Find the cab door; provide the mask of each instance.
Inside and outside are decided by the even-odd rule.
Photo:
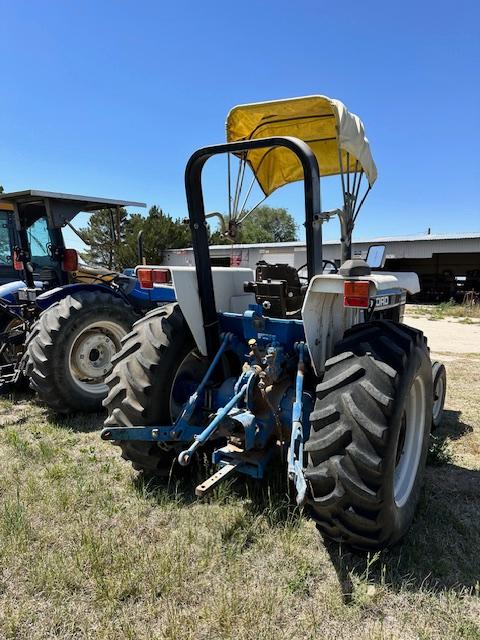
[[[4,284],[16,280],[18,280],[22,277],[13,269],[13,248],[15,245],[15,235],[13,215],[12,211],[0,208],[0,284]]]

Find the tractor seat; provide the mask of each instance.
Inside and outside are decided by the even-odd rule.
[[[106,283],[110,283],[120,274],[116,271],[98,266],[93,266],[82,264],[80,264],[75,272],[72,273],[73,280],[76,282],[88,283],[92,283],[96,284],[100,282]]]

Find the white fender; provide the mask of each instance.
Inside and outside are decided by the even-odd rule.
[[[412,294],[417,293],[420,289],[418,277],[415,273],[392,273],[383,271],[366,276],[346,277],[339,274],[317,275],[310,281],[302,309],[302,315],[307,345],[310,353],[315,374],[319,375],[324,371],[325,361],[332,355],[335,343],[342,339],[344,332],[353,325],[363,321],[363,314],[361,309],[345,308],[343,302],[345,280],[353,280],[366,281],[370,282],[369,293],[370,297],[378,295],[383,291],[395,289],[400,289]]]
[[[207,355],[206,343],[201,310],[200,300],[197,283],[195,267],[185,266],[169,266],[161,265],[157,266],[147,265],[152,269],[167,269],[171,272],[173,285],[178,303],[193,336],[201,355]],[[212,267],[215,301],[217,312],[230,312],[242,314],[248,308],[249,304],[255,304],[255,294],[244,292],[243,287],[245,281],[251,281],[256,278],[253,269],[245,268]]]

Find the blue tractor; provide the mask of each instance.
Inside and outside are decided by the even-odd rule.
[[[141,203],[29,190],[0,195],[5,223],[2,227],[1,246],[4,284],[0,284],[0,383],[7,385],[29,378],[33,388],[52,410],[60,413],[99,410],[107,391],[105,378],[110,370],[112,356],[119,350],[121,339],[127,334],[135,320],[162,302],[174,300],[173,288],[168,286],[147,290],[141,288],[136,277],[108,269],[80,264],[76,250],[66,248],[62,231],[67,225],[77,232],[71,221],[80,213],[107,210],[111,215],[113,235],[116,227],[116,214],[121,207],[145,207]]]
[[[419,291],[418,277],[412,273],[390,273],[383,270],[384,246],[371,247],[368,259],[352,259],[351,240],[355,220],[377,174],[362,122],[340,102],[321,95],[235,107],[227,118],[227,143],[198,149],[187,163],[185,182],[196,267],[171,267],[177,303],[165,306],[137,321],[114,360],[105,407],[109,411],[101,437],[117,444],[134,468],[149,474],[166,475],[177,465],[188,468],[202,447],[210,442],[216,472],[197,486],[196,493],[201,497],[230,474],[261,479],[275,458],[282,460],[299,505],[305,505],[323,533],[360,549],[375,549],[396,543],[407,531],[418,501],[427,452],[434,400],[443,407],[445,378],[438,384],[423,334],[402,323],[406,294]],[[251,269],[211,267],[201,177],[206,160],[221,153],[240,161],[240,180],[248,164],[265,196],[286,183],[303,179],[307,254],[306,279],[291,265],[259,265],[256,275]],[[336,215],[340,219],[342,252],[339,268],[322,260],[322,225]],[[320,204],[320,169],[323,176],[340,175],[343,208],[324,212]],[[239,188],[233,189],[230,216],[224,225],[234,239],[236,226],[248,213],[237,210]],[[153,267],[151,280],[160,279],[161,269]]]

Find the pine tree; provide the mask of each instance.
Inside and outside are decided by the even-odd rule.
[[[266,242],[285,242],[297,240],[297,226],[293,217],[286,208],[278,208],[263,206],[258,208],[246,217],[238,230],[236,241],[238,243],[252,244]],[[219,232],[212,233],[211,244],[230,244],[229,240],[221,237]]]
[[[167,249],[183,248],[191,245],[191,237],[189,227],[179,220],[174,219],[157,206],[152,206],[146,217],[136,214],[132,215],[126,222],[124,239],[121,244],[116,250],[116,261],[122,268],[135,266],[138,262],[137,247],[138,232],[143,229],[143,242],[144,254],[147,264],[161,264],[163,260],[163,252]]]
[[[102,266],[112,269],[117,269],[120,267],[117,257],[118,249],[125,240],[125,236],[127,217],[127,213],[125,209],[121,208],[119,209],[114,208],[97,211],[91,214],[87,227],[80,230],[90,248],[82,254],[83,259],[89,264],[93,266]]]

